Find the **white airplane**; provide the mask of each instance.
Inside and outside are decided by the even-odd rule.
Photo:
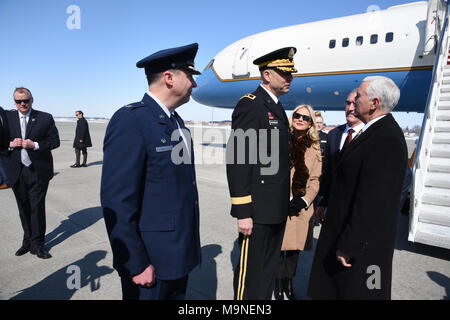
[[[253,65],[253,60],[278,48],[292,46],[298,48],[294,59],[298,72],[293,74],[294,78],[289,94],[282,96],[281,101],[286,110],[290,110],[303,103],[311,104],[316,110],[342,110],[345,99],[350,91],[359,85],[366,76],[383,75],[392,78],[401,90],[401,98],[395,111],[424,112],[436,55],[435,50],[435,42],[440,32],[439,28],[440,20],[436,18],[437,0],[430,0],[395,6],[372,12],[275,29],[250,36],[233,43],[216,55],[196,80],[198,86],[193,93],[193,98],[198,102],[211,107],[233,108],[242,96],[255,90],[260,81],[260,74],[257,66]]]

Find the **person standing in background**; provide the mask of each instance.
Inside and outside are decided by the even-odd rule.
[[[323,171],[320,184],[319,199],[316,211],[316,218],[319,223],[322,223],[325,215],[325,210],[328,205],[329,191],[330,193],[332,177],[339,159],[341,151],[344,147],[347,147],[360,132],[364,126],[364,123],[355,115],[355,100],[357,89],[353,89],[347,97],[345,104],[345,110],[346,124],[343,124],[335,128],[328,133],[328,142],[325,151],[325,155],[323,165]]]
[[[75,164],[71,166],[72,168],[87,167],[87,154],[88,156],[87,149],[88,147],[92,147],[91,136],[90,138],[89,127],[87,120],[84,117],[83,111],[76,111],[75,114],[77,118],[77,123],[74,141],[72,146],[75,148],[76,160]],[[80,166],[80,155],[81,151],[83,154],[83,162]]]
[[[307,105],[300,105],[294,111],[290,118],[291,152],[290,160],[291,164],[291,196],[297,205],[290,208],[290,213],[286,225],[283,241],[281,248],[281,255],[276,277],[274,296],[276,300],[283,300],[283,292],[289,300],[297,300],[293,287],[292,281],[295,276],[299,258],[300,251],[308,250],[312,250],[313,244],[313,220],[314,206],[313,201],[318,193],[319,189],[319,180],[322,170],[322,159],[320,150],[319,137],[316,128],[314,112],[311,106]]]

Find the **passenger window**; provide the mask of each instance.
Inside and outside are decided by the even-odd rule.
[[[386,42],[392,42],[394,38],[394,34],[391,32],[390,32],[386,34]]]
[[[378,41],[378,36],[377,34],[373,34],[372,36],[371,34],[371,38],[370,43],[372,44],[376,44]]]
[[[331,49],[335,48],[336,44],[336,40],[330,40],[329,47]]]
[[[356,44],[357,46],[361,46],[363,43],[363,36],[358,36],[356,39]]]
[[[342,47],[348,47],[349,43],[349,38],[344,38],[342,41]]]

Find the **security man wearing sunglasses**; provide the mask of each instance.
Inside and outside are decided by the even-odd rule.
[[[17,88],[14,92],[14,99],[17,110],[7,112],[10,142],[8,151],[4,155],[6,173],[17,201],[21,221],[24,233],[22,245],[16,253],[17,257],[29,252],[41,259],[51,258],[50,254],[44,247],[46,226],[45,209],[45,199],[50,180],[54,177],[52,151],[60,146],[59,134],[52,116],[48,113],[33,109],[33,96],[28,88]]]
[[[279,100],[280,96],[288,93],[293,79],[292,73],[296,71],[293,58],[297,49],[293,47],[285,47],[269,53],[257,59],[253,63],[258,66],[261,74],[261,83],[255,92],[242,97],[235,108],[232,117],[232,132],[227,147],[227,176],[232,205],[230,214],[237,219],[239,236],[238,241],[241,252],[240,259],[234,273],[234,295],[236,300],[270,300],[273,292],[276,268],[289,209],[290,181],[289,145],[289,123],[284,109]]]

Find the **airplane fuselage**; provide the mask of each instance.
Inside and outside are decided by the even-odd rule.
[[[366,76],[381,75],[392,78],[401,89],[401,98],[395,111],[406,111],[423,112],[430,84],[435,57],[434,53],[423,55],[427,17],[427,2],[416,2],[410,4],[392,7],[386,10],[303,24],[272,30],[247,37],[236,42],[223,49],[210,63],[201,76],[196,79],[198,87],[194,90],[193,97],[197,102],[210,106],[228,108],[233,108],[241,97],[247,93],[253,92],[260,83],[260,74],[257,66],[253,65],[253,60],[266,53],[282,47],[293,46],[298,49],[294,58],[298,72],[293,74],[294,78],[289,94],[282,96],[281,100],[285,109],[294,109],[297,105],[307,103],[320,110],[342,110],[345,98],[352,89],[358,86]]]

